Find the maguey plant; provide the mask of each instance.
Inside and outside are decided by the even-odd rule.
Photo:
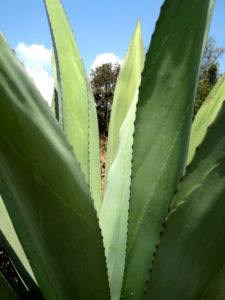
[[[78,48],[60,0],[45,0],[45,4],[53,42],[53,66],[55,78],[54,96],[52,110],[47,105],[2,35],[0,37],[0,192],[2,199],[0,205],[0,238],[23,284],[15,284],[3,271],[0,280],[0,299],[81,299],[102,300],[134,299],[139,300],[224,299],[225,291],[225,108],[222,104],[225,97],[224,75],[218,82],[198,113],[192,126],[193,107],[200,64],[214,6],[214,0],[165,0],[148,50],[145,56],[139,20],[132,38],[117,82],[111,116],[108,141],[104,195],[102,200],[101,191],[98,126],[94,101],[88,78],[85,72]]]

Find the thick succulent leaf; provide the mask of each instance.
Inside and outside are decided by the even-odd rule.
[[[7,211],[3,201],[1,197],[0,198],[0,230],[3,234],[4,236],[4,240],[8,240],[6,244],[1,238],[1,241],[7,249],[7,250],[11,250],[7,247],[7,244],[9,244],[13,251],[12,256],[11,255],[10,251],[8,252],[11,257],[11,258],[14,263],[13,255],[14,257],[14,253],[19,260],[22,264],[26,271],[33,280],[35,282],[35,278],[29,263],[22,247],[14,228]],[[33,286],[28,286],[29,290]],[[16,270],[20,273],[19,269]],[[24,280],[23,277],[20,279]],[[8,195],[4,195],[5,197]],[[26,284],[28,285],[27,281]]]
[[[17,275],[20,280],[20,283],[16,283],[7,273],[4,275],[8,275],[6,279],[7,279],[8,283],[12,286],[16,294],[20,296],[23,300],[23,297],[30,297],[36,299],[44,299],[35,279],[31,277],[27,270],[27,264],[23,265],[23,262],[20,260],[15,251],[11,246],[2,231],[0,229],[0,240],[2,244],[3,244],[6,251]],[[4,274],[4,270],[3,268],[3,272]]]
[[[215,277],[210,283],[206,289],[204,293],[204,297],[201,299],[214,300],[223,300],[225,297],[225,284],[224,286],[225,278],[225,265],[224,265]]]
[[[225,124],[225,105],[219,114],[214,124],[208,131],[205,139],[199,148],[179,188],[176,196],[157,250],[149,285],[145,299],[164,299],[169,300],[184,299],[208,299],[207,295],[211,294],[210,299],[225,299],[224,286],[225,244],[225,220],[224,216],[225,206],[225,136],[224,132]]]
[[[52,100],[51,106],[51,110],[53,113],[53,114],[59,122],[62,127],[62,116],[61,114],[62,110],[58,108],[60,108],[60,103],[59,101],[61,100],[60,93],[59,94],[60,87],[58,86],[59,82],[57,75],[56,62],[55,54],[54,53],[54,48],[52,51],[52,66],[54,77],[54,88]]]
[[[196,85],[202,53],[212,13],[214,1],[208,0],[192,0],[188,1],[178,0],[174,1],[166,0],[162,8],[146,59],[140,87],[135,124],[133,157],[132,159],[131,196],[129,211],[128,238],[125,272],[122,294],[126,299],[141,299],[150,266],[155,245],[158,239],[161,226],[173,197],[174,191],[184,170],[187,153]]]
[[[3,276],[2,276],[0,272],[0,299],[7,300],[5,299],[9,300],[18,299],[12,289],[5,280]]]
[[[107,160],[108,170],[104,193],[103,204],[100,216],[100,223],[102,230],[106,255],[112,299],[119,299],[121,289],[125,260],[125,254],[127,234],[128,206],[130,187],[131,163],[132,150],[134,126],[134,122],[138,92],[138,88],[145,57],[141,33],[141,27],[139,20],[129,46],[127,54],[117,82],[111,117],[109,135],[109,142],[107,152]]]
[[[191,130],[190,142],[189,147],[188,157],[187,161],[187,165],[190,163],[194,155],[196,149],[202,141],[206,133],[208,126],[210,126],[214,121],[218,112],[220,109],[224,100],[225,100],[225,74],[224,74],[217,83],[212,90],[209,95],[204,102],[198,112],[193,123]]]
[[[15,229],[41,289],[46,299],[109,299],[109,291],[107,279],[107,273],[101,234],[92,200],[84,176],[68,142],[46,103],[5,41],[0,36],[0,172],[2,179],[2,184],[5,188],[2,195]],[[8,197],[3,197],[6,192]]]
[[[52,36],[54,51],[54,57],[56,68],[55,84],[57,93],[57,103],[58,118],[79,162],[82,170],[85,175],[86,180],[90,186],[91,194],[95,202],[95,207],[99,213],[101,205],[100,157],[99,152],[99,143],[97,117],[93,95],[90,86],[79,51],[66,15],[62,6],[60,0],[45,0],[46,7]]]
[[[128,211],[129,205],[130,185],[132,149],[134,126],[134,122],[136,107],[138,96],[138,88],[136,94],[125,119],[121,126],[119,135],[120,139],[118,151],[115,159],[108,174],[108,182],[107,189],[104,195],[104,200],[100,216],[100,226],[101,226],[104,239],[104,243],[108,269],[109,280],[112,298],[114,300],[119,299],[120,295],[124,271],[127,236]]]
[[[119,141],[120,129],[127,115],[135,95],[137,89],[140,83],[141,72],[142,72],[145,59],[144,47],[143,44],[141,30],[141,24],[139,19],[133,35],[121,70],[119,74],[116,86],[113,102],[112,110],[110,118],[109,134],[107,150],[106,171],[106,175],[105,186],[107,186],[108,180],[108,174],[111,167],[115,159],[118,152],[119,145]]]

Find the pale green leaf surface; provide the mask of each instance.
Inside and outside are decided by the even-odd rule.
[[[54,56],[56,68],[56,89],[58,93],[58,102],[59,120],[68,139],[74,150],[76,156],[81,165],[81,168],[90,187],[92,197],[94,200],[96,208],[99,214],[101,203],[100,159],[99,150],[99,142],[97,118],[93,95],[90,86],[79,51],[66,15],[62,6],[60,0],[45,0],[46,7],[52,36],[54,51]]]
[[[224,134],[225,122],[225,105],[220,112],[213,126],[208,131],[205,139],[199,148],[192,162],[187,170],[183,180],[179,187],[163,232],[160,241],[155,258],[147,292],[145,299],[185,300],[194,299],[225,299],[224,279],[225,250],[225,220],[224,216],[225,206],[225,138]]]
[[[5,300],[9,300],[18,299],[15,294],[11,288],[0,273],[0,299]]]
[[[172,1],[166,0],[160,14],[147,56],[140,86],[135,124],[133,158],[132,159],[131,196],[129,211],[128,234],[127,253],[122,295],[126,299],[141,299],[151,262],[155,244],[157,243],[163,220],[167,214],[167,210],[172,200],[175,189],[184,170],[187,154],[194,99],[202,52],[212,14],[214,1],[208,0],[198,1],[194,0],[186,1],[180,0]]]
[[[55,104],[55,88],[54,90],[52,100],[51,106],[51,110],[54,116],[56,117]]]
[[[15,230],[9,216],[1,196],[0,197],[0,229],[13,249],[19,259],[28,273],[32,278],[35,282],[35,278],[29,263],[23,249],[15,231]]]
[[[120,141],[117,155],[108,173],[108,182],[107,189],[104,195],[104,200],[100,216],[100,224],[104,240],[105,251],[107,260],[108,271],[112,300],[118,300],[120,296],[125,262],[125,254],[127,238],[127,231],[128,213],[130,189],[131,163],[132,149],[134,126],[135,113],[138,96],[138,88],[136,94],[125,119],[120,129]]]
[[[135,114],[138,94],[138,88],[145,57],[143,46],[140,21],[138,21],[125,58],[117,83],[110,123],[109,138],[109,142],[107,150],[107,159],[108,171],[106,179],[102,209],[100,215],[100,223],[104,239],[104,243],[107,260],[108,271],[112,298],[114,300],[119,299],[124,271],[126,242],[127,238],[128,204],[129,200],[130,188],[131,162]]]
[[[188,157],[187,161],[187,165],[190,163],[193,158],[196,149],[202,141],[206,133],[208,126],[210,126],[213,122],[225,99],[225,73],[216,84],[213,88],[209,95],[204,102],[198,112],[193,123],[191,130],[190,142],[189,147]]]
[[[88,187],[79,165],[68,142],[46,103],[5,41],[0,36],[0,171],[3,186],[8,195],[4,200],[15,229],[41,289],[46,299],[109,299],[109,291],[103,245],[98,221]],[[7,201],[10,197],[11,201]]]
[[[60,109],[61,105],[61,91],[59,86],[59,82],[56,65],[56,58],[54,52],[54,48],[52,51],[52,66],[54,77],[54,88],[52,100],[51,107],[53,114],[59,122],[62,128],[63,128],[62,115],[62,109]]]
[[[141,24],[139,19],[133,35],[121,70],[119,74],[116,86],[113,102],[112,110],[110,118],[109,135],[107,149],[106,172],[105,186],[107,187],[108,179],[108,174],[109,170],[115,159],[118,151],[119,145],[119,137],[120,129],[124,120],[126,117],[137,89],[140,83],[140,79],[144,64],[145,58],[144,48],[142,39],[141,28]]]

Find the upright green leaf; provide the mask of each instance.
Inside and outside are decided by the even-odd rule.
[[[99,213],[101,205],[101,192],[100,169],[99,143],[97,117],[94,100],[88,79],[80,56],[78,47],[75,40],[70,26],[60,0],[45,0],[46,7],[52,36],[56,69],[55,75],[57,98],[57,108],[59,121],[71,145],[85,175],[86,180],[90,186],[91,194],[95,202],[95,207]]]
[[[147,56],[140,86],[139,95],[135,125],[132,173],[131,182],[131,196],[129,214],[127,255],[122,295],[126,299],[141,299],[154,251],[154,247],[159,238],[161,226],[173,197],[174,191],[184,170],[187,154],[193,107],[202,51],[206,38],[214,4],[214,0],[191,0],[187,1],[179,0],[166,0],[160,14]]]
[[[1,195],[7,194],[4,200],[15,229],[43,294],[46,299],[109,299],[109,292],[105,259],[100,230],[96,214],[87,184],[76,159],[62,131],[46,103],[27,75],[22,66],[2,37],[0,37],[0,163]]]
[[[15,294],[11,288],[7,283],[1,274],[0,272],[0,299],[5,299],[9,300],[18,299]]]
[[[140,83],[140,78],[144,63],[145,59],[145,55],[144,50],[141,32],[141,24],[139,19],[133,35],[124,61],[123,66],[119,74],[116,86],[113,102],[112,110],[110,118],[109,134],[107,150],[106,173],[106,184],[107,186],[108,173],[116,157],[118,151],[119,145],[119,133],[123,122],[127,115],[133,99],[137,89]]]
[[[199,148],[179,188],[169,215],[166,226],[161,238],[154,262],[146,297],[145,299],[163,299],[167,300],[194,299],[225,299],[224,281],[225,251],[225,220],[224,216],[225,206],[225,139],[224,135],[225,121],[225,109],[224,105],[213,127],[208,130],[207,135],[205,139]]]
[[[134,126],[134,122],[138,92],[138,88],[145,57],[141,33],[141,26],[139,20],[134,33],[117,83],[110,124],[107,158],[108,170],[102,207],[100,215],[100,223],[104,239],[105,253],[106,253],[108,270],[112,299],[114,300],[119,299],[121,289],[124,270],[126,242],[127,238],[128,203],[129,199],[130,187],[131,163],[132,150]]]
[[[205,299],[212,300],[223,300],[225,296],[225,284],[224,286],[225,278],[225,264],[218,272],[215,277],[210,283],[204,292],[204,295]]]
[[[56,59],[54,52],[54,48],[52,51],[52,66],[54,77],[54,89],[52,98],[51,109],[53,113],[53,114],[62,126],[62,110],[60,109],[61,97],[59,84],[59,80],[57,76]]]
[[[22,247],[16,233],[5,206],[3,201],[1,197],[0,198],[0,231],[2,231],[2,232],[18,258],[21,262],[23,266],[32,279],[35,281],[35,278],[29,263]],[[4,245],[4,241],[0,241],[3,243]],[[6,197],[6,195],[3,196]],[[28,288],[30,288],[29,285]],[[19,269],[18,272],[20,271]]]
[[[203,139],[206,133],[208,127],[212,124],[215,119],[217,114],[221,107],[223,102],[225,99],[225,74],[224,74],[217,83],[212,90],[207,98],[202,105],[197,114],[193,123],[191,130],[190,142],[189,147],[188,157],[187,161],[187,165],[190,163],[194,155],[196,148],[199,146]]]

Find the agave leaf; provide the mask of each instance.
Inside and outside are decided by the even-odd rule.
[[[217,83],[213,88],[209,95],[204,102],[198,112],[193,123],[191,130],[190,142],[189,147],[188,157],[187,161],[187,165],[190,163],[194,155],[196,149],[202,141],[206,133],[208,126],[210,126],[214,121],[218,112],[220,109],[224,100],[225,100],[225,74],[223,74],[223,75]]]
[[[3,38],[0,38],[0,174],[2,181],[1,187],[7,195],[4,200],[15,229],[43,294],[46,299],[66,299],[70,298],[77,299],[109,299],[109,291],[107,279],[107,274],[101,235],[96,214],[88,188],[78,162],[73,153],[62,131],[46,103]]]
[[[138,92],[138,89],[126,118],[121,126],[120,133],[120,141],[117,155],[115,160],[110,169],[108,176],[109,181],[107,187],[104,197],[104,201],[100,216],[100,225],[103,233],[105,250],[107,261],[109,280],[112,298],[112,300],[116,300],[119,299],[121,290],[125,261],[125,254],[127,238],[127,228],[130,185],[131,165],[132,147],[134,127],[134,122]]]
[[[169,300],[184,299],[209,299],[205,296],[211,292],[216,298],[218,287],[222,294],[220,300],[225,298],[224,290],[225,242],[225,220],[224,216],[225,204],[224,198],[225,196],[225,140],[224,136],[225,120],[225,106],[223,106],[213,127],[209,129],[205,139],[199,148],[179,188],[166,224],[166,226],[161,238],[150,278],[147,294],[145,299],[164,299]]]
[[[15,293],[23,299],[23,297],[30,297],[36,299],[44,299],[35,279],[31,277],[27,270],[29,268],[27,267],[28,261],[25,261],[25,266],[23,263],[19,258],[13,248],[9,243],[2,231],[0,229],[0,240],[2,244],[3,244],[6,251],[17,275],[20,279],[21,283],[17,283],[7,274],[9,273],[4,274],[4,269],[2,274],[6,275],[6,279],[13,289],[14,289]],[[20,246],[21,248],[21,243]]]
[[[139,20],[129,46],[127,54],[117,82],[115,96],[113,104],[109,133],[109,141],[107,153],[107,160],[108,170],[104,193],[103,204],[100,216],[100,224],[104,238],[104,242],[112,299],[119,299],[121,288],[124,269],[127,231],[128,209],[129,194],[130,188],[131,161],[135,114],[138,92],[138,86],[140,82],[140,78],[145,56],[141,34],[141,26]]]
[[[22,262],[21,262],[16,253],[9,243],[2,231],[0,229],[0,240],[8,254],[10,262],[11,262],[17,275],[20,280],[19,284],[12,278],[8,272],[5,272],[4,268],[1,270],[2,274],[5,278],[8,283],[14,291],[17,296],[22,299],[26,299],[29,297],[36,299],[43,299],[42,293],[41,292],[34,278],[33,279],[29,273],[28,273],[27,269],[31,268],[30,267],[28,262],[27,259]],[[21,252],[21,244],[19,244],[20,248],[19,247],[19,252],[16,248],[17,253],[19,253],[22,257]],[[24,261],[26,263],[23,265]],[[24,252],[22,254],[25,255]]]
[[[54,116],[56,117],[55,104],[55,91],[56,91],[54,87],[53,98],[52,96],[51,110]]]
[[[208,286],[204,292],[204,298],[202,299],[216,300],[220,300],[224,299],[225,295],[225,284],[224,286],[225,278],[225,265],[224,265],[212,281]]]
[[[59,81],[57,77],[56,63],[56,59],[54,54],[54,50],[52,50],[52,66],[54,77],[54,89],[52,98],[51,109],[52,112],[55,117],[59,122],[62,126],[61,118],[62,120],[61,110],[59,110],[60,106],[59,105],[59,100],[62,99],[58,97],[60,97],[59,91],[59,87],[58,85]]]
[[[106,175],[105,184],[107,187],[108,181],[108,174],[111,167],[115,159],[118,152],[119,144],[119,135],[122,124],[127,115],[135,95],[137,89],[140,83],[141,72],[142,72],[145,59],[144,47],[143,44],[141,30],[141,24],[139,19],[133,35],[121,70],[119,74],[116,86],[113,102],[112,110],[110,118],[109,134],[107,150],[106,171]]]
[[[4,240],[6,239],[8,244],[10,245],[13,250],[13,251],[20,261],[27,272],[34,282],[36,282],[35,278],[29,263],[23,249],[15,231],[15,230],[9,216],[3,201],[1,197],[0,198],[0,230],[3,234],[5,239]],[[15,264],[13,257],[12,258],[11,254],[9,250],[8,253],[10,257],[14,264]],[[33,282],[31,286],[26,282],[26,286],[27,284],[28,289],[32,288]],[[5,247],[9,249],[2,239],[1,243],[2,242],[3,243]],[[17,269],[18,272],[21,276],[19,268]],[[24,280],[23,276],[22,276],[21,280]]]
[[[99,143],[97,116],[92,92],[90,86],[79,51],[66,15],[62,6],[60,0],[45,0],[46,7],[52,36],[54,51],[54,57],[56,69],[55,75],[55,83],[57,95],[57,103],[58,119],[63,129],[67,136],[69,142],[72,146],[75,154],[81,165],[81,169],[85,175],[86,180],[90,186],[91,194],[94,200],[96,209],[99,212],[102,203],[101,196],[100,166]]]
[[[3,276],[2,276],[0,272],[0,299],[5,299],[9,300],[18,299],[15,294],[11,288],[5,280]]]
[[[178,0],[172,1],[166,0],[161,11],[146,59],[140,87],[135,124],[133,156],[132,160],[131,195],[129,211],[127,254],[122,295],[126,299],[141,299],[150,266],[155,245],[158,239],[161,226],[173,197],[174,191],[184,170],[186,160],[196,86],[200,64],[200,60],[212,13],[214,1],[208,0],[198,1],[194,0],[186,1]]]

